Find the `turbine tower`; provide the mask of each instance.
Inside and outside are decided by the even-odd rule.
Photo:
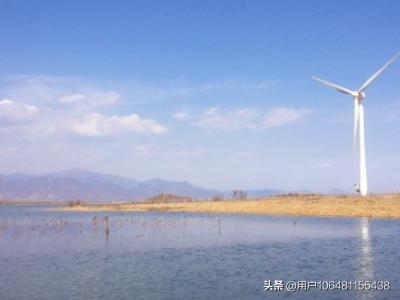
[[[359,184],[356,190],[363,196],[367,195],[368,190],[367,179],[366,159],[365,148],[365,140],[364,117],[364,107],[365,91],[370,84],[379,76],[383,73],[382,72],[400,56],[400,52],[393,57],[380,69],[367,80],[357,91],[353,91],[344,87],[340,86],[318,78],[313,76],[312,78],[335,89],[340,92],[352,96],[354,100],[354,114],[353,137],[353,151],[355,151],[357,139],[357,134],[358,132],[359,152],[359,168],[360,173]]]

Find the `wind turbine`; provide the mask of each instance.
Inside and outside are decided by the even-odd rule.
[[[329,82],[318,78],[313,76],[312,78],[335,89],[340,92],[352,96],[354,100],[354,114],[353,137],[353,151],[355,151],[357,136],[358,132],[359,152],[359,168],[360,173],[359,184],[356,190],[363,196],[367,195],[368,190],[367,183],[366,157],[365,152],[365,142],[364,119],[364,107],[363,102],[365,98],[365,91],[370,84],[378,77],[382,74],[384,70],[396,60],[400,56],[400,52],[393,57],[380,69],[367,80],[357,91],[353,91],[344,87]]]

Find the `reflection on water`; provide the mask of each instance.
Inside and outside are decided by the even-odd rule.
[[[360,267],[361,275],[359,280],[372,281],[374,280],[373,267],[373,255],[371,252],[371,247],[369,218],[360,218],[360,238],[361,242],[360,247],[359,265]],[[359,299],[373,299],[374,294],[370,292],[359,292]]]
[[[395,220],[377,220],[341,218],[312,218],[166,213],[62,213],[31,207],[0,207],[0,299],[219,299],[400,299],[399,284],[400,250],[400,222]],[[321,291],[315,290],[295,293],[279,292],[268,293],[263,290],[263,280],[348,280],[390,280],[393,288],[390,292]]]
[[[361,251],[360,256],[361,262],[360,264],[363,277],[364,280],[372,280],[374,276],[373,275],[373,264],[372,259],[373,259],[371,251],[371,243],[369,231],[369,219],[367,218],[361,218],[360,221],[361,233],[360,238],[361,236]]]

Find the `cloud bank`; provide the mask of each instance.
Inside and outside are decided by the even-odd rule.
[[[285,126],[291,124],[304,122],[307,115],[311,113],[310,109],[301,108],[279,107],[273,107],[268,111],[263,113],[257,110],[250,108],[245,108],[234,110],[227,110],[223,111],[215,107],[213,107],[208,109],[197,117],[197,120],[192,124],[207,129],[233,130],[254,129],[260,129]]]
[[[12,100],[8,99],[0,100],[0,120],[4,123],[14,124],[25,123],[33,120],[38,113],[39,112],[38,108],[32,105],[25,104],[16,102]]]
[[[127,132],[134,133],[143,133],[162,134],[167,131],[166,127],[151,119],[145,119],[136,114],[133,114],[125,116],[118,116],[116,115],[108,117],[98,113],[89,113],[74,121],[71,126],[71,130],[79,135],[92,136],[97,136],[97,137],[121,133]]]

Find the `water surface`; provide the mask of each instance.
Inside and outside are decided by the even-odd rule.
[[[30,206],[2,206],[0,210],[0,299],[267,299],[400,299],[400,239],[400,221],[356,218],[323,218],[259,216],[144,212],[114,213],[61,212],[49,211],[48,207]],[[321,291],[315,288],[308,291],[264,291],[264,280],[303,281],[389,281],[392,288],[388,291]]]

